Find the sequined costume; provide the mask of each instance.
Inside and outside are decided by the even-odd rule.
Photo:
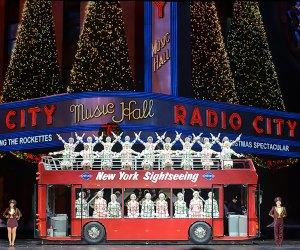
[[[191,149],[195,143],[199,138],[194,136],[192,143],[190,137],[186,137],[184,142],[180,137],[181,134],[178,134],[176,130],[176,134],[179,136],[179,140],[182,145],[183,149],[180,151],[181,159],[181,167],[186,170],[189,170],[193,168],[193,155],[197,153]]]
[[[211,218],[218,218],[219,216],[219,209],[217,201],[213,198],[213,196],[211,192],[210,191],[208,196],[209,196],[207,200],[205,200],[204,207],[204,217]]]
[[[112,133],[122,146],[122,149],[120,153],[118,154],[121,159],[121,168],[124,169],[132,169],[133,167],[133,159],[134,155],[139,155],[139,153],[131,149],[134,144],[138,139],[138,135],[136,135],[136,138],[131,142],[130,143],[130,138],[129,136],[125,136],[125,141],[123,142],[121,141],[121,137],[116,135],[112,132]]]
[[[237,153],[233,150],[231,148],[232,144],[233,145],[240,140],[241,135],[239,135],[235,140],[231,142],[229,141],[228,137],[224,137],[222,141],[222,142],[217,141],[221,148],[220,156],[222,167],[222,169],[231,169],[233,166],[233,162],[231,156],[234,155],[238,157],[242,157],[243,155]]]
[[[75,218],[87,218],[89,216],[88,209],[88,205],[87,201],[84,196],[84,193],[80,192],[78,196],[78,200],[77,198],[75,202],[76,214]]]
[[[75,156],[76,158],[77,153],[76,153],[71,150],[69,150],[69,145],[67,144],[64,145],[64,150],[60,151],[54,152],[49,153],[49,155],[61,155],[60,165],[61,169],[73,169],[73,165],[75,161]]]
[[[153,142],[153,139],[150,135],[147,139],[147,142],[143,142],[138,136],[138,140],[142,143],[145,148],[141,153],[140,156],[143,157],[143,160],[141,164],[142,168],[146,170],[153,169],[155,158],[156,151],[155,150],[156,147],[161,140],[159,139],[155,142]]]
[[[199,140],[198,143],[202,149],[198,154],[200,157],[202,166],[204,170],[210,170],[214,163],[212,159],[213,157],[213,155],[215,155],[219,156],[219,153],[211,149],[211,148],[216,142],[217,138],[212,135],[212,142],[209,141],[209,138],[204,138],[204,143],[201,143]]]
[[[187,216],[187,211],[188,211],[186,203],[184,200],[184,195],[182,193],[178,193],[177,196],[178,199],[177,200],[174,204],[175,211],[174,213],[174,217],[177,218],[186,218]]]
[[[139,216],[139,202],[135,200],[130,200],[127,204],[128,217],[131,218],[138,218]]]
[[[102,197],[97,197],[96,199],[95,197],[94,206],[93,217],[96,218],[102,218],[107,217],[107,201]]]
[[[119,154],[119,156],[121,159],[121,168],[125,170],[127,170],[132,169],[134,165],[133,163],[134,155],[138,155],[138,152],[135,151],[130,148],[129,148],[125,146]]]
[[[203,216],[203,202],[200,198],[200,196],[198,192],[197,191],[193,193],[193,198],[190,202],[189,209],[189,217],[194,218],[202,218]]]
[[[112,168],[113,162],[113,158],[115,155],[115,154],[112,150],[113,147],[118,140],[118,136],[112,143],[110,137],[106,137],[105,142],[101,139],[103,139],[103,135],[102,135],[98,138],[98,142],[103,146],[103,150],[99,153],[98,152],[98,156],[101,160],[101,168],[105,170],[110,169]]]
[[[112,194],[111,197],[111,201],[109,202],[107,207],[108,215],[109,218],[121,218],[121,206],[119,202],[118,203],[116,194]]]
[[[151,199],[151,195],[150,194],[146,194],[145,197],[146,199],[142,201],[141,216],[143,218],[153,218],[154,216],[154,203]]]
[[[160,194],[160,196],[158,200],[157,200],[155,205],[156,209],[156,213],[155,214],[157,218],[165,218],[169,217],[168,207],[168,203],[165,199],[165,195],[164,194]]]
[[[80,135],[79,137],[75,131],[75,135],[77,139],[76,143],[75,141],[74,143],[74,138],[70,137],[67,143],[58,133],[57,135],[58,139],[63,142],[64,145],[68,145],[68,149],[72,152],[74,152],[77,146],[80,142],[82,142],[84,134],[80,137]]]
[[[83,159],[82,160],[81,165],[84,170],[92,169],[92,167],[94,162],[95,156],[96,158],[97,153],[93,151],[91,151],[88,145],[89,144],[85,144],[84,146],[84,150],[81,151],[80,154],[81,155]]]
[[[119,202],[116,201],[112,201],[108,203],[108,217],[113,218],[121,218],[121,207]]]

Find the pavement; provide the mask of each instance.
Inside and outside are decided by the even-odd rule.
[[[68,244],[60,244],[42,245],[40,241],[34,240],[19,240],[17,239],[14,247],[9,247],[7,240],[0,240],[0,250],[10,249],[8,250],[17,249],[27,249],[34,250],[38,249],[47,250],[57,249],[70,250],[84,249],[93,250],[122,250],[162,250],[160,249],[169,250],[209,250],[213,249],[222,250],[234,250],[241,249],[262,250],[283,249],[296,250],[300,250],[300,241],[285,241],[282,247],[280,248],[274,246],[273,241],[269,240],[265,241],[258,241],[245,243],[237,242],[232,242],[220,243],[204,245],[195,245],[183,243],[166,244],[164,242],[152,244],[146,243],[141,244],[137,244],[117,243],[109,242],[105,244],[95,245],[87,245],[82,242],[79,244],[70,243]]]

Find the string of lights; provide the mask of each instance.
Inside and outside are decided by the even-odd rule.
[[[43,155],[36,154],[23,152],[15,151],[17,152],[10,152],[13,156],[21,160],[28,162],[35,163],[39,163],[41,160],[41,158]]]
[[[248,155],[244,156],[247,158],[251,158],[255,164],[256,167],[259,167],[271,169],[273,170],[277,169],[281,169],[283,168],[296,166],[296,165],[299,161],[299,159],[297,158],[287,158],[277,159],[273,159],[269,157],[260,157],[252,155]]]
[[[15,47],[12,52],[3,87],[3,101],[7,102],[33,98],[60,93],[64,92],[64,87],[60,81],[59,70],[54,32],[54,26],[52,12],[52,0],[27,0],[25,3],[20,24],[18,28]]]
[[[255,106],[265,108],[284,110],[285,108],[275,68],[269,47],[266,33],[260,12],[258,3],[254,1],[237,1],[234,5],[232,22],[228,37],[228,46],[227,50],[229,55],[231,67],[235,82],[236,91],[239,98],[239,103],[244,105]]]
[[[198,99],[206,99],[225,102],[236,103],[238,102],[235,90],[234,83],[223,39],[214,1],[195,1],[190,4],[191,22],[191,43],[192,71],[191,83],[194,96]]]
[[[115,1],[110,2],[106,1],[90,1],[87,9],[83,29],[78,44],[78,48],[71,73],[71,81],[68,87],[69,92],[117,90],[135,90],[135,85],[133,79],[130,65],[124,25],[122,17],[122,10],[119,2]]]

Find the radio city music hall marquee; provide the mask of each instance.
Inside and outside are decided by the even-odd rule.
[[[123,92],[89,92],[91,93],[68,94],[35,99],[34,100],[3,104],[0,105],[0,151],[6,151],[39,148],[44,148],[61,145],[55,133],[68,136],[73,132],[87,131],[96,132],[102,127],[108,124],[116,124],[126,133],[143,131],[142,135],[147,136],[159,131],[168,131],[171,137],[175,135],[175,130],[183,133],[183,136],[187,135],[203,133],[203,136],[210,136],[209,132],[215,134],[221,133],[221,138],[226,135],[233,139],[242,132],[242,139],[238,146],[241,152],[263,154],[273,154],[285,156],[300,156],[299,141],[299,127],[300,115],[291,113],[267,110],[237,105],[175,97],[167,95],[158,94]]]

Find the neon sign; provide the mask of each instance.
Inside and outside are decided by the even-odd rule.
[[[0,151],[21,150],[62,146],[61,142],[57,139],[56,133],[62,134],[66,138],[74,136],[73,132],[92,134],[104,129],[111,130],[116,126],[126,134],[133,136],[133,132],[143,131],[141,137],[155,136],[154,132],[162,133],[168,131],[168,136],[174,137],[174,131],[182,132],[183,136],[202,133],[210,138],[210,133],[216,135],[227,136],[231,139],[242,133],[241,141],[235,145],[241,153],[261,154],[294,157],[300,157],[300,132],[299,128],[300,114],[290,113],[230,104],[176,97],[162,94],[129,92],[86,92],[88,93],[66,94],[41,98],[25,101],[0,104]]]

